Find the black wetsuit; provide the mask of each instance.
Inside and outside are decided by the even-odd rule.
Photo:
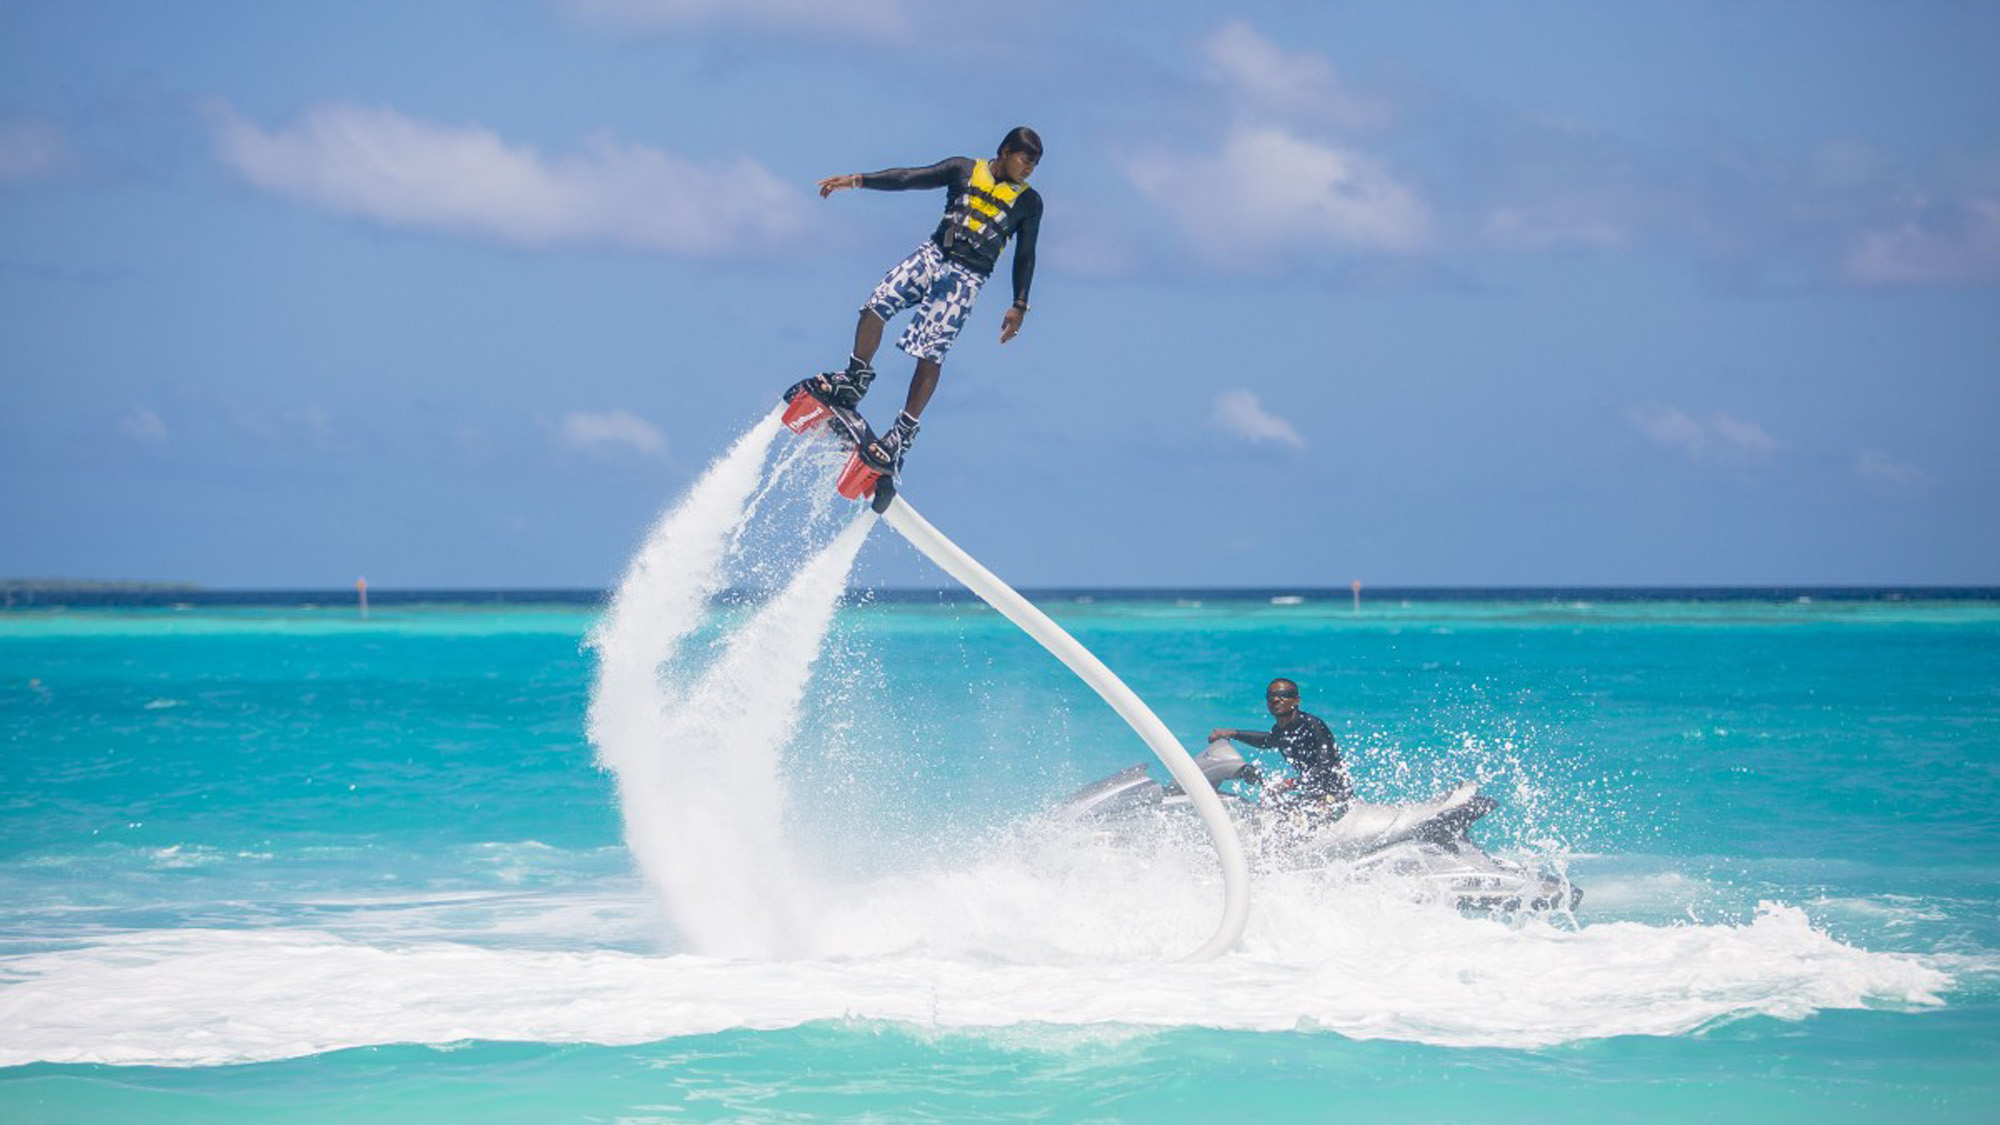
[[[1036,244],[1043,205],[1039,193],[1023,184],[1010,202],[973,185],[974,171],[979,162],[967,157],[952,157],[925,168],[895,168],[861,175],[860,187],[895,191],[944,187],[948,192],[945,214],[932,237],[948,258],[983,277],[989,277],[1008,238],[1015,240],[1013,271],[1014,301],[1025,306],[1034,270]],[[968,211],[973,199],[978,199],[981,209],[977,214]]]
[[[1351,785],[1335,741],[1327,725],[1317,717],[1300,710],[1295,712],[1290,723],[1276,723],[1269,734],[1243,730],[1232,731],[1229,736],[1255,748],[1277,748],[1298,776],[1296,795],[1305,799],[1330,799],[1344,804],[1352,799]]]

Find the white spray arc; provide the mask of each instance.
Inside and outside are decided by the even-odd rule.
[[[601,663],[590,712],[590,735],[603,763],[617,773],[628,844],[648,879],[659,889],[691,952],[734,957],[773,958],[795,944],[801,919],[789,913],[808,899],[784,840],[785,793],[779,760],[859,547],[876,518],[865,511],[785,581],[784,589],[726,635],[721,651],[697,677],[682,671],[676,684],[662,675],[702,623],[711,599],[725,586],[748,520],[801,459],[794,453],[769,472],[762,469],[778,424],[776,411],[747,432],[658,524],[628,571],[603,625],[592,635]],[[1162,760],[1192,798],[1216,845],[1226,884],[1223,915],[1212,937],[1187,959],[1209,960],[1236,945],[1248,913],[1248,875],[1240,843],[1217,799],[1186,752],[1145,704],[1083,646],[925,521],[885,484],[874,507],[905,539],[1030,635],[1102,696]]]
[[[779,432],[775,411],[748,430],[655,525],[629,567],[605,617],[589,638],[599,658],[587,725],[601,763],[616,774],[628,845],[645,878],[660,894],[689,951],[718,956],[768,958],[783,952],[798,882],[783,836],[784,790],[779,774],[780,753],[796,724],[798,706],[860,544],[874,518],[857,519],[793,573],[784,586],[731,631],[704,670],[675,679],[663,675],[709,617],[712,600],[729,585],[733,563],[740,562],[742,522],[791,461],[767,473],[764,461]]]
[[[730,636],[726,649],[663,718],[662,743],[681,752],[717,750],[701,756],[700,778],[677,774],[666,788],[678,796],[670,817],[628,818],[628,841],[647,859],[655,877],[671,885],[677,919],[694,949],[740,957],[772,958],[787,955],[797,920],[792,914],[808,888],[795,869],[784,831],[786,791],[780,771],[780,753],[797,726],[799,705],[859,548],[873,519],[855,520],[795,574],[790,583]]]

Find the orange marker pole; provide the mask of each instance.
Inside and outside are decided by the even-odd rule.
[[[369,605],[366,579],[365,576],[358,579],[356,585],[358,593],[360,616],[365,619],[369,616]]]
[[[1360,609],[1360,601],[1362,585],[1361,581],[1357,579],[1353,581],[1351,585],[1353,598],[1353,610],[1357,613]]]

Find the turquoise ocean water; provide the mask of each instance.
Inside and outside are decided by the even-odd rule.
[[[1469,915],[1396,884],[1260,867],[1242,947],[1209,966],[1175,963],[1215,925],[1221,887],[1203,841],[1163,841],[1133,852],[1067,833],[1040,815],[1079,784],[1147,757],[1144,746],[1085,688],[996,614],[960,596],[839,597],[840,557],[820,590],[782,573],[767,592],[677,608],[637,561],[615,605],[434,600],[418,604],[237,604],[13,610],[0,614],[0,1113],[6,1121],[872,1119],[1624,1121],[1992,1120],[2000,1097],[2000,615],[1997,595],[1696,599],[1673,591],[1365,600],[1308,591],[1054,594],[1038,602],[1128,681],[1191,747],[1210,726],[1257,724],[1265,678],[1292,675],[1338,734],[1365,799],[1419,799],[1469,777],[1500,802],[1473,835],[1495,852],[1565,871],[1586,893],[1575,914]],[[861,537],[835,516],[810,547],[850,558]],[[681,614],[678,640],[650,627]]]

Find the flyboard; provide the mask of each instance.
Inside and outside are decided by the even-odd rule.
[[[840,493],[851,499],[868,499],[874,512],[914,547],[1016,625],[1080,677],[1139,735],[1186,793],[1214,841],[1225,884],[1224,912],[1208,942],[1182,959],[1188,962],[1209,961],[1234,947],[1246,926],[1249,903],[1249,874],[1240,838],[1218,795],[1195,762],[1146,703],[1082,644],[928,522],[897,491],[894,478],[877,472],[860,458],[858,449],[870,439],[866,424],[853,410],[823,403],[801,392],[789,402],[784,422],[796,432],[804,433],[822,427],[854,449],[837,483]]]

